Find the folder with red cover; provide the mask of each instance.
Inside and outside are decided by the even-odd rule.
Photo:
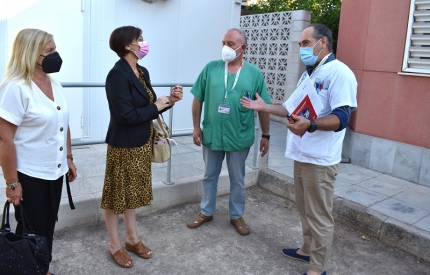
[[[306,118],[307,119],[316,119],[317,117],[317,115],[315,111],[312,103],[308,95],[306,95],[301,102],[292,113],[293,114],[297,116],[301,116]],[[294,123],[294,120],[290,117],[292,116],[289,116],[287,117],[290,123]]]

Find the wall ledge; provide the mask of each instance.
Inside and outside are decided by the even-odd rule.
[[[398,72],[398,75],[411,76],[426,77],[430,77],[430,74],[418,73],[412,73],[402,72]]]

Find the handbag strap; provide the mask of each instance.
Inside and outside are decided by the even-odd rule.
[[[10,202],[6,200],[3,211],[2,221],[0,229],[1,231],[10,232],[11,228],[9,220],[9,216]],[[66,185],[69,203],[70,208],[74,211],[75,208],[72,197],[70,187],[70,183],[68,178],[66,174]],[[28,218],[25,213],[23,207],[19,203],[20,213],[24,213],[25,214],[20,214],[22,220],[23,226],[23,231],[24,233],[24,228],[27,233],[28,233],[26,226],[25,228],[25,224],[24,218],[27,222],[28,228],[32,231],[31,227],[29,223]]]
[[[168,134],[168,130],[167,132],[165,128],[167,127],[164,127],[165,123],[164,122],[164,117],[163,119],[162,114],[160,114],[157,118],[157,120],[164,133],[167,136],[165,137],[170,137],[169,132]],[[160,117],[161,115],[161,119]]]
[[[68,199],[70,208],[73,210],[75,209],[75,208],[72,197],[70,187],[70,183],[68,178],[68,174],[65,175],[66,180],[66,184]]]
[[[29,232],[34,234],[34,232],[31,227],[28,218],[25,213],[25,211],[22,205],[22,203],[21,202],[18,206],[19,210],[19,214],[22,224],[22,230],[23,234],[27,235],[30,233]],[[6,200],[3,211],[2,225],[1,230],[6,232],[10,232],[11,230],[9,220],[9,214],[10,202]]]
[[[6,200],[3,210],[2,222],[1,225],[0,230],[5,232],[9,232],[11,231],[10,220],[9,221],[10,202]],[[32,233],[34,232],[32,229],[27,216],[23,207],[21,202],[18,207],[19,207],[20,215],[23,226],[23,230],[27,235],[29,231],[30,232]],[[70,188],[70,184],[67,175],[66,177],[66,183],[67,191],[69,202],[69,204],[72,210],[75,209],[75,208],[71,194]]]
[[[23,205],[22,207],[22,203],[20,203],[18,207],[19,207],[20,215],[19,215],[21,219],[22,225],[22,235],[25,236],[29,235],[30,234],[35,234],[34,230],[31,227],[30,223],[26,214]]]
[[[31,227],[28,218],[25,213],[25,211],[22,205],[22,203],[21,202],[18,206],[19,210],[19,215],[21,219],[22,225],[22,229],[23,235],[28,235],[29,232],[34,234],[34,232]],[[2,233],[6,232],[7,233],[11,231],[10,223],[9,220],[9,216],[10,202],[6,201],[4,206],[3,213],[2,221],[1,230]]]
[[[0,230],[3,232],[10,232],[11,230],[10,224],[9,221],[9,212],[10,202],[6,201],[5,205],[4,206],[2,220],[1,228]]]

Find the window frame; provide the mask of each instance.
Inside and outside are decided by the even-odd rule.
[[[413,26],[415,22],[415,18],[414,17],[416,9],[416,1],[418,0],[411,0],[410,7],[408,22],[408,26],[407,30],[405,46],[404,55],[401,74],[406,74],[421,75],[419,74],[426,76],[430,75],[430,67],[428,68],[422,68],[410,67],[408,62],[411,57],[412,37],[413,33],[414,35],[414,30]],[[430,29],[430,20],[428,23]],[[430,57],[429,59],[429,66],[430,64]],[[430,46],[428,48],[430,51]]]

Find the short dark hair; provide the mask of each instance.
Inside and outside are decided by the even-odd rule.
[[[328,50],[331,52],[333,52],[332,44],[333,42],[332,33],[330,29],[326,26],[322,24],[312,24],[308,27],[313,27],[314,29],[313,35],[316,40],[318,40],[324,37],[326,37],[328,41],[327,46],[328,44]]]
[[[139,28],[131,26],[124,26],[118,28],[113,31],[110,37],[109,44],[110,48],[120,57],[124,57],[129,51],[124,48],[131,43],[134,39],[138,39],[141,35],[143,31]]]

